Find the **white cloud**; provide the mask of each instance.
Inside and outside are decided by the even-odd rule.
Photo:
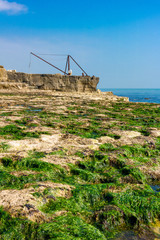
[[[0,0],[0,12],[7,12],[9,14],[15,14],[27,12],[28,9],[25,5],[16,3],[17,2],[10,2],[6,0]]]

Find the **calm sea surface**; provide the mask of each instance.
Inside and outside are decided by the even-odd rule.
[[[156,103],[160,103],[160,89],[125,89],[107,88],[101,89],[103,88],[99,89],[103,92],[106,91],[112,91],[114,95],[121,96],[129,97],[129,100],[132,102],[143,102]]]

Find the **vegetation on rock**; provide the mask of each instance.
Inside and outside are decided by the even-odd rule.
[[[65,239],[90,240],[121,239],[129,232],[139,239],[154,239],[160,237],[152,227],[160,218],[160,165],[160,105],[156,104],[122,102],[105,99],[100,100],[88,95],[81,98],[77,95],[51,93],[42,95],[31,93],[15,96],[14,91],[11,95],[1,93],[0,125],[0,239],[35,239],[39,240],[48,239]],[[10,193],[14,198],[14,193],[19,195],[19,203],[9,198]],[[26,201],[21,199],[22,192],[26,197]]]

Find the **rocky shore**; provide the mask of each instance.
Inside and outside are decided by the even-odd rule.
[[[160,113],[160,104],[138,103],[130,103],[128,98],[115,96],[111,92],[103,93],[99,91],[92,93],[74,93],[30,89],[0,89],[0,96],[0,220],[0,239],[52,239],[103,240],[107,239],[148,240],[160,239]]]

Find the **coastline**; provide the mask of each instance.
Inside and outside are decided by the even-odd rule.
[[[146,239],[150,240],[158,238],[160,226],[159,222],[160,202],[159,188],[153,189],[153,185],[160,186],[160,163],[159,159],[160,139],[160,104],[129,102],[128,98],[115,96],[111,92],[105,93],[68,93],[38,90],[0,90],[0,163],[1,168],[0,187],[0,204],[3,208],[0,219],[3,223],[4,230],[6,228],[8,219],[16,231],[14,232],[11,226],[8,230],[11,235],[19,234],[24,237],[28,234],[27,230],[30,225],[30,239],[45,239],[47,235],[49,240],[59,236],[75,239],[77,238],[85,240],[96,239],[124,239],[128,236],[138,239]],[[5,240],[5,231],[2,231],[2,236]]]
[[[160,103],[160,89],[139,88],[135,89],[137,88],[100,88],[101,91],[111,91],[116,95],[120,96],[124,96],[129,97],[130,101],[133,102],[141,102],[156,103]]]

